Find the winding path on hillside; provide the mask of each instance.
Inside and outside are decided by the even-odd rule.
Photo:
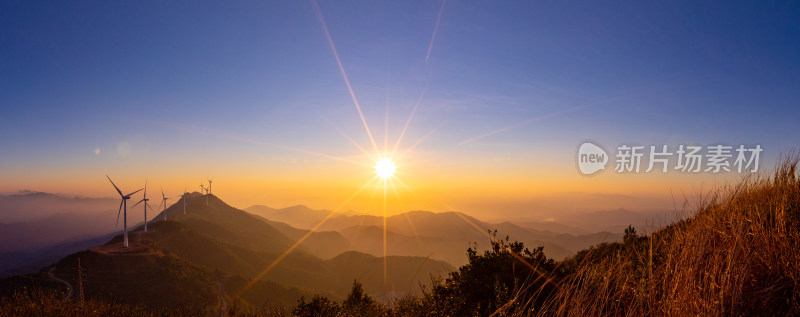
[[[221,308],[220,315],[221,316],[225,316],[226,314],[228,304],[227,304],[222,287],[222,282],[218,281],[217,287],[218,285],[219,304]]]
[[[71,298],[73,292],[73,288],[71,284],[67,281],[60,278],[54,275],[53,272],[55,268],[55,265],[48,270],[48,277],[59,282],[63,284],[67,287],[67,293],[64,298],[65,300]]]

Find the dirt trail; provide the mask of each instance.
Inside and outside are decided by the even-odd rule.
[[[222,282],[220,281],[219,280],[217,285],[218,287],[219,301],[219,305],[221,308],[220,312],[220,316],[225,316],[226,314],[228,304],[224,296],[224,293],[222,287]]]
[[[73,288],[71,284],[67,281],[60,278],[54,275],[53,272],[55,268],[55,265],[48,270],[48,277],[62,283],[63,284],[67,287],[67,293],[64,298],[65,300],[71,298],[73,292]]]

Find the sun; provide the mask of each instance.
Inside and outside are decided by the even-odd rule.
[[[396,166],[394,162],[393,162],[391,158],[382,158],[377,161],[374,168],[377,175],[382,179],[386,179],[390,178],[394,176],[396,170]]]

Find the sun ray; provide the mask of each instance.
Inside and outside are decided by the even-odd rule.
[[[414,234],[414,237],[417,242],[417,244],[421,246],[423,244],[418,232],[417,231],[410,217],[409,217],[407,212],[404,212],[403,214],[408,222],[411,229]],[[395,196],[402,208],[402,210],[406,210],[406,209],[402,202],[399,194],[395,185],[394,186],[394,181],[397,178],[393,178],[388,181],[390,181],[392,190]]]
[[[401,143],[404,136],[415,114],[418,109],[421,102],[428,88],[427,83],[420,95],[416,101],[411,113],[404,126],[398,138],[392,151],[392,156],[396,152],[398,148]]]
[[[413,273],[412,278],[409,283],[409,288],[410,290],[412,286],[413,288],[413,282],[416,278],[417,274],[418,275],[422,268],[430,259],[434,254],[434,252],[432,252],[428,254],[423,261],[418,267],[414,274]]]
[[[384,140],[383,151],[385,154],[388,150],[388,143],[389,127],[388,129],[389,123],[389,90],[387,86],[387,95],[385,109],[385,116],[384,120],[385,124],[384,129]]]
[[[600,100],[581,105],[566,108],[562,110],[525,120],[512,125],[497,129],[475,137],[463,140],[456,145],[461,146],[496,134],[520,127],[528,124],[564,114],[569,113],[586,108],[602,105],[621,100],[629,99],[635,97],[645,95],[657,85],[647,85],[635,90],[620,94]],[[656,90],[660,90],[658,87]]]
[[[425,61],[427,63],[430,57],[435,40],[441,20],[445,6],[446,0],[443,0],[437,18],[431,39],[429,45],[426,56]]]
[[[255,141],[253,143],[258,143],[264,145],[268,145],[288,150],[307,154],[320,157],[349,163],[361,166],[369,167],[369,165],[365,163],[341,157],[326,154],[307,150],[303,149],[290,147],[274,144]]]
[[[387,194],[386,196],[387,190],[387,178],[382,178],[383,184],[383,281],[385,286],[387,283],[387,217],[386,213],[387,207]]]
[[[236,296],[240,296],[251,287],[287,256],[306,239],[319,228],[331,217],[338,212],[355,197],[359,194],[374,181],[379,177],[373,177],[357,190],[335,209],[331,211],[328,215],[299,239],[291,246],[260,273],[255,277],[238,292]]]
[[[433,204],[424,199],[415,192],[407,185],[398,178],[394,178],[394,182],[395,181],[403,187],[407,192],[411,194],[415,197],[420,201],[424,201],[426,206],[432,210],[434,210],[437,208],[434,208]]]
[[[363,125],[366,132],[373,146],[376,153],[379,153],[377,145],[371,132],[353,89],[342,63],[332,38],[329,31],[323,15],[316,0],[312,0],[313,6],[322,25],[325,34],[335,58],[340,71],[347,87],[349,93],[353,101]]]
[[[403,158],[411,151],[420,145],[435,132],[445,123],[442,123],[424,136],[418,141],[410,147],[408,148],[399,155],[398,154],[397,159],[399,162]]]
[[[398,165],[398,169],[400,168],[404,168],[410,166],[421,163],[435,161],[432,159],[418,159],[416,160],[411,161],[407,160],[404,160],[403,163]],[[416,176],[401,170],[396,171],[396,175]]]
[[[366,220],[366,217],[362,216],[363,217],[360,217],[359,223],[355,230],[355,234],[354,232],[353,237],[354,240],[357,239],[357,238],[360,233],[360,232],[365,220]],[[375,187],[376,189],[378,188],[376,187]]]
[[[298,152],[329,159],[336,160],[353,164],[361,166],[369,166],[368,164],[350,159],[345,158],[312,151],[307,150],[299,148],[290,147],[277,144],[250,139],[238,139],[241,141],[249,142],[255,144],[265,145],[279,148],[292,151]]]
[[[377,159],[353,139],[337,126],[331,122],[326,119],[326,121],[344,137],[352,144],[358,148],[365,155],[372,160]]]
[[[459,212],[455,212],[456,209],[447,204],[443,203],[442,205],[455,214],[478,232],[490,239],[493,242],[498,242],[495,238],[488,233],[488,229],[485,230],[467,218]],[[556,286],[553,282],[551,278],[534,266],[529,263],[523,258],[517,254],[513,252],[506,246],[506,250],[513,256],[524,264],[539,274],[537,280],[544,277],[546,283],[552,283]],[[420,199],[422,198],[415,193],[404,183],[398,179],[395,178],[396,181],[405,188],[413,195]]]
[[[559,286],[544,272],[538,269],[538,267],[531,264],[526,260],[507,246],[505,246],[506,251],[515,258],[535,272],[540,275],[533,282],[537,281],[542,278],[546,279],[545,280],[545,284],[549,283],[558,288]],[[489,234],[488,229],[483,229],[459,212],[454,210],[457,210],[446,204],[442,204],[446,207],[461,219],[485,236],[489,238],[493,242],[501,242],[497,240],[493,236]]]
[[[392,156],[396,152],[418,108],[424,96],[427,91],[429,82],[424,87],[422,92],[417,100],[413,109],[400,134],[392,152]],[[446,0],[443,0],[437,18],[432,35],[426,55],[425,62],[427,63],[430,57],[435,40],[441,20],[445,6]]]
[[[376,194],[377,194],[379,187],[380,186],[376,186],[373,188],[373,192],[370,198],[370,200],[368,205],[371,205]]]
[[[383,150],[385,154],[388,150],[389,120],[389,115],[390,89],[390,70],[391,70],[389,61],[387,63],[387,78],[386,95],[385,106],[384,135],[384,139]]]
[[[166,122],[155,121],[146,123],[160,127],[191,133],[195,133],[224,138],[231,140],[248,143],[268,146],[315,156],[345,162],[364,167],[371,167],[366,163],[346,158],[308,150],[300,148],[292,147],[269,142],[262,141],[221,131],[213,131],[206,128],[201,128],[185,124],[174,122]]]
[[[573,112],[580,109],[586,108],[594,104],[587,104],[589,105],[584,105],[572,107],[555,112],[532,118],[501,128],[491,131],[473,138],[466,139],[458,143],[457,146],[461,146],[490,136],[510,130],[532,123],[567,113]]]
[[[391,183],[393,192],[398,196],[398,202],[400,200],[393,182],[396,167],[390,159],[397,151],[416,113],[427,90],[428,86],[427,83],[415,104],[390,154],[378,162],[376,166],[376,172],[381,178],[383,185],[383,212],[382,216],[383,224],[383,276],[384,286],[387,282],[387,230],[387,183]],[[429,46],[426,55],[425,62],[427,63],[430,57],[433,46],[440,23],[445,4],[443,0],[437,19]],[[387,101],[385,112],[385,131],[384,154],[386,151],[386,145],[388,138],[388,87],[387,90]],[[430,133],[413,146],[404,152],[402,157],[425,140]],[[409,223],[419,243],[419,238],[409,218]],[[344,70],[339,64],[343,74]],[[332,48],[333,45],[329,37]]]

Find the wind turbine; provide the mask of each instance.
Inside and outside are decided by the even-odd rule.
[[[167,205],[166,203],[169,198],[168,198],[164,196],[163,187],[162,188],[162,203],[164,206],[163,212],[164,214],[164,219],[166,222],[167,218],[166,209]]]
[[[144,194],[143,199],[136,203],[132,208],[143,202],[144,202],[144,232],[147,232],[147,220],[148,222],[147,213],[147,208],[149,205],[148,201],[150,200],[146,198],[146,192],[147,180],[144,189]],[[151,206],[149,208],[153,209]]]
[[[208,196],[210,196],[211,192],[211,184],[213,180],[213,178],[211,179],[207,179],[209,184],[209,185],[206,189],[206,203],[208,206]]]
[[[183,211],[185,216],[186,213],[186,199],[188,195],[187,189],[189,188],[187,187],[185,187],[185,191],[184,191],[183,195],[184,209]]]
[[[127,206],[126,201],[131,198],[132,195],[142,190],[142,189],[133,192],[126,195],[123,195],[120,189],[115,185],[108,175],[107,177],[121,197],[121,203],[118,211],[117,226],[118,224],[119,215],[120,211],[124,210],[123,218],[124,222],[124,247],[127,248],[128,246],[127,219]]]
[[[200,186],[201,190],[201,194],[205,195],[207,194],[207,190],[203,185],[201,182]],[[208,206],[208,199],[206,195],[206,203]]]

